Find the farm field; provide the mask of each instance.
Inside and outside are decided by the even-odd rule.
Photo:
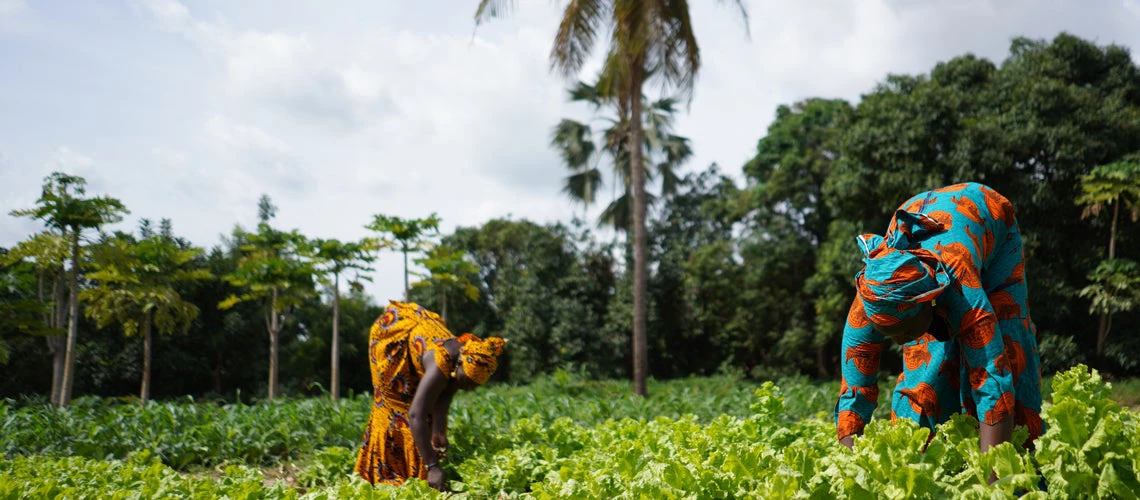
[[[494,386],[456,400],[450,423],[451,452],[445,466],[453,491],[465,497],[603,498],[736,497],[941,498],[953,495],[974,498],[1012,497],[1035,489],[1044,477],[1049,491],[1034,491],[1029,498],[1074,497],[1134,498],[1140,487],[1140,418],[1113,400],[1131,397],[1127,380],[1115,391],[1081,365],[1050,380],[1053,400],[1043,414],[1049,429],[1032,458],[1008,443],[983,456],[977,450],[975,421],[957,416],[939,431],[924,454],[920,451],[928,433],[907,423],[891,425],[888,418],[876,418],[852,453],[836,443],[829,413],[838,385],[795,379],[759,384],[722,377],[693,378],[654,383],[647,401],[629,396],[627,383],[584,381],[561,372],[525,386]],[[211,498],[421,498],[438,496],[424,482],[412,481],[405,488],[372,487],[350,475],[355,450],[368,410],[368,397],[360,395],[336,403],[323,399],[300,399],[248,405],[221,405],[206,401],[150,403],[144,407],[115,400],[82,399],[60,412],[28,401],[0,403],[0,450],[0,498],[111,497],[121,496]],[[1003,478],[993,489],[984,487],[985,470],[995,467]]]

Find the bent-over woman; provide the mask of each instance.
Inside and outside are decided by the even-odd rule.
[[[433,487],[442,491],[447,480],[439,463],[447,448],[447,416],[452,397],[458,389],[470,389],[485,383],[496,369],[505,340],[493,337],[483,340],[471,334],[454,337],[437,315],[416,304],[392,301],[370,329],[369,362],[374,390],[373,405],[355,468],[356,473],[369,482],[399,485],[412,476],[425,480]]]
[[[865,265],[856,277],[857,292],[843,333],[841,390],[835,410],[838,439],[849,447],[854,436],[860,434],[879,400],[878,377],[881,352],[888,339],[902,345],[904,368],[891,398],[892,418],[910,419],[930,429],[949,419],[951,414],[964,411],[980,420],[980,450],[1010,440],[1013,425],[1025,425],[1029,430],[1028,446],[1042,434],[1040,377],[1035,328],[1028,307],[1022,241],[1013,205],[1003,196],[981,183],[964,183],[921,193],[906,201],[895,213],[884,236],[867,234],[858,238]]]

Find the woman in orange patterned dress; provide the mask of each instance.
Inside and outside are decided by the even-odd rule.
[[[865,264],[855,279],[857,292],[843,333],[841,390],[835,409],[838,439],[849,447],[868,421],[879,400],[878,380],[881,351],[890,340],[903,346],[903,370],[891,400],[892,418],[909,419],[932,430],[954,413],[967,412],[980,420],[980,450],[1010,440],[1014,425],[1028,427],[1028,446],[1042,433],[1040,375],[1035,331],[1028,307],[1022,242],[1013,205],[999,193],[979,183],[963,183],[918,194],[903,204],[893,217],[884,236],[869,234],[858,237]]]
[[[470,334],[454,337],[437,315],[416,304],[392,301],[370,330],[369,359],[374,390],[374,402],[354,471],[370,483],[399,485],[409,478],[415,477],[425,480],[433,487],[442,491],[447,482],[439,461],[447,449],[447,417],[451,399],[458,389],[469,389],[484,384],[495,370],[505,340],[493,337],[483,340]]]

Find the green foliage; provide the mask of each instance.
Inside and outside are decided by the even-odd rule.
[[[1080,365],[1065,373],[1059,374],[1053,380],[1053,406],[1047,409],[1043,416],[1048,429],[1042,437],[1035,457],[1052,493],[1069,497],[1095,494],[1102,498],[1135,498],[1140,488],[1140,421],[1136,414],[1120,407],[1109,398],[1110,385],[1104,383],[1094,370],[1091,375]]]
[[[11,216],[28,217],[40,220],[53,229],[78,233],[85,229],[98,227],[120,221],[123,215],[129,212],[119,200],[107,196],[86,197],[86,180],[82,177],[70,175],[60,172],[54,172],[44,179],[42,194],[34,208],[10,211]]]
[[[327,278],[330,274],[334,276],[334,281],[339,282],[340,276],[347,271],[355,271],[356,275],[349,283],[353,289],[361,289],[361,281],[371,281],[371,277],[360,275],[360,272],[367,272],[375,270],[368,265],[376,260],[374,253],[381,245],[375,239],[365,238],[359,241],[351,241],[345,242],[335,239],[318,239],[306,241],[302,252],[314,259],[314,270],[323,284],[329,285]]]
[[[382,214],[373,215],[373,221],[364,228],[380,233],[380,237],[378,241],[380,248],[395,248],[403,254],[404,262],[405,300],[410,294],[408,280],[409,271],[407,259],[410,252],[423,250],[430,237],[437,234],[441,221],[437,214],[433,213],[424,219],[404,218]]]
[[[768,383],[756,390],[750,412],[742,418],[663,417],[636,420],[615,418],[591,427],[563,419],[541,423],[525,419],[516,421],[508,435],[512,440],[493,453],[481,453],[458,467],[465,480],[464,488],[475,497],[528,491],[537,498],[690,497],[737,497],[760,491],[773,498],[809,497],[862,498],[1011,498],[1037,489],[1043,477],[1050,491],[1030,493],[1036,497],[1068,497],[1092,494],[1103,498],[1131,498],[1127,491],[1136,491],[1134,463],[1138,438],[1135,415],[1114,405],[1098,375],[1080,366],[1055,379],[1055,404],[1044,411],[1051,430],[1039,441],[1035,457],[1007,442],[983,454],[977,450],[977,421],[959,414],[941,428],[927,447],[929,432],[906,420],[892,425],[887,419],[874,420],[850,452],[835,442],[833,424],[812,418],[796,420],[784,405],[796,399]],[[993,487],[985,485],[991,469],[1001,478]],[[1072,427],[1080,430],[1069,435],[1059,429]],[[1027,435],[1020,428],[1014,441]]]
[[[423,279],[412,286],[435,285],[444,295],[450,289],[457,289],[470,300],[477,300],[479,296],[479,290],[471,281],[479,270],[478,266],[473,262],[469,260],[464,252],[444,245],[437,245],[428,250],[424,257],[414,260],[429,272]]]
[[[16,260],[12,265],[0,264],[0,365],[6,364],[9,356],[8,339],[27,335],[40,336],[61,334],[63,330],[49,327],[43,320],[51,310],[51,304],[32,294],[37,278],[33,264]],[[0,261],[3,261],[7,253],[4,249],[0,247]]]
[[[1080,365],[1053,378],[1053,403],[1042,413],[1048,428],[1032,454],[1010,443],[979,453],[977,421],[965,415],[955,415],[934,435],[910,422],[876,418],[850,451],[837,443],[828,411],[838,387],[793,380],[758,385],[725,377],[695,378],[654,384],[649,399],[630,396],[627,382],[596,382],[560,373],[526,386],[492,386],[458,396],[452,414],[452,451],[444,465],[454,490],[470,498],[746,497],[762,490],[768,498],[1067,498],[1076,497],[1131,498],[1140,487],[1137,482],[1140,418],[1110,400],[1111,388],[1095,373]],[[414,480],[401,488],[373,487],[354,477],[355,444],[369,408],[369,397],[354,401],[300,400],[250,406],[189,403],[139,406],[84,400],[63,411],[0,404],[0,439],[6,458],[0,461],[0,498],[95,494],[104,498],[135,490],[151,496],[262,498],[436,498],[425,482]],[[273,480],[250,466],[292,459],[300,491]],[[993,485],[985,485],[992,469],[1001,478]],[[1026,430],[1018,428],[1013,441],[1024,439]]]
[[[235,269],[224,277],[231,285],[245,289],[245,293],[232,295],[217,305],[222,309],[228,309],[242,302],[273,300],[271,307],[274,315],[292,305],[296,305],[305,297],[312,294],[313,270],[311,262],[304,258],[305,238],[295,230],[288,232],[278,230],[266,223],[259,223],[257,233],[244,232],[240,227],[235,229],[235,239],[239,241],[241,256]]]
[[[434,213],[426,218],[420,219],[404,218],[379,214],[373,215],[373,222],[366,226],[366,228],[382,234],[385,238],[380,241],[386,246],[395,247],[404,252],[415,250],[419,250],[425,238],[437,232],[441,221],[439,217]]]
[[[193,466],[213,466],[229,462],[238,462],[252,465],[267,464],[312,453],[319,449],[331,446],[353,448],[357,445],[367,414],[367,403],[361,398],[356,401],[339,403],[318,399],[251,405],[236,404],[222,406],[212,403],[149,403],[145,405],[118,404],[110,400],[78,399],[70,408],[57,410],[40,405],[13,408],[10,403],[0,403],[0,425],[4,430],[0,448],[6,457],[35,454],[60,457],[79,456],[97,459],[109,457],[124,459],[132,452],[148,450],[165,464],[180,470]]]
[[[356,475],[351,472],[350,464],[354,464],[359,450],[336,446],[330,446],[318,450],[312,454],[303,470],[298,475],[298,482],[301,487],[311,488],[328,486],[347,480]]]
[[[172,238],[155,234],[138,241],[129,235],[120,234],[105,239],[91,251],[95,270],[86,276],[96,286],[80,291],[80,299],[90,304],[84,312],[102,328],[117,322],[128,336],[139,334],[148,319],[160,334],[172,334],[177,330],[186,331],[199,312],[199,307],[185,300],[174,287],[176,283],[210,279],[214,276],[207,270],[196,267],[196,258],[203,252],[198,248],[183,248]]]
[[[597,246],[585,231],[575,234],[562,225],[541,226],[530,222],[496,219],[476,228],[461,228],[443,240],[444,244],[466,253],[480,269],[475,284],[479,291],[478,301],[464,297],[448,304],[448,325],[455,332],[469,331],[483,337],[493,335],[510,339],[512,347],[494,377],[519,382],[560,367],[609,377],[628,364],[620,361],[628,348],[627,336],[608,335],[603,327],[614,282],[613,263],[607,248]],[[415,296],[427,307],[440,306],[438,294],[423,294]],[[627,325],[629,315],[620,320]]]
[[[37,271],[48,272],[54,272],[61,270],[69,255],[68,240],[60,233],[49,231],[43,231],[33,235],[26,240],[20,242],[10,249],[6,253],[0,260],[0,264],[8,265],[21,261],[30,260],[35,266]]]
[[[133,497],[152,498],[167,497],[190,498],[297,498],[297,494],[280,485],[264,486],[260,474],[247,468],[235,466],[225,468],[216,478],[200,478],[186,477],[165,466],[149,453],[144,451],[132,454],[127,461],[106,461],[83,458],[17,457],[11,460],[0,462],[0,498],[118,498]]]
[[[1101,262],[1088,277],[1092,284],[1080,290],[1079,296],[1090,300],[1089,314],[1113,314],[1131,311],[1137,308],[1140,303],[1140,266],[1137,262],[1126,259],[1114,259]]]
[[[1096,167],[1089,173],[1081,177],[1081,193],[1075,200],[1077,204],[1085,207],[1084,216],[1097,216],[1107,206],[1122,204],[1130,214],[1133,222],[1140,218],[1140,154],[1132,154],[1122,160],[1109,164]]]

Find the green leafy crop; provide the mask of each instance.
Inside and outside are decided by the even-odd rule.
[[[850,451],[839,444],[825,408],[833,402],[835,388],[788,380],[785,390],[770,382],[759,386],[725,377],[681,380],[658,384],[649,400],[627,396],[623,383],[583,381],[563,376],[540,380],[530,386],[483,389],[457,399],[452,417],[452,451],[445,465],[454,495],[471,498],[909,498],[1135,498],[1140,488],[1140,432],[1137,415],[1110,400],[1110,388],[1095,371],[1080,365],[1053,378],[1053,403],[1043,410],[1047,430],[1030,453],[1009,442],[979,453],[977,420],[958,414],[931,435],[911,422],[875,418]],[[373,487],[352,475],[358,436],[369,407],[364,397],[354,401],[300,400],[257,405],[153,404],[142,407],[90,401],[59,411],[0,403],[0,442],[6,458],[0,462],[0,499],[32,497],[327,498],[432,498],[441,496],[416,479],[401,488]],[[255,466],[286,461],[299,470],[293,483],[272,480]],[[1016,429],[1013,442],[1024,441],[1026,429]],[[1001,478],[996,484],[986,484],[991,470]]]

